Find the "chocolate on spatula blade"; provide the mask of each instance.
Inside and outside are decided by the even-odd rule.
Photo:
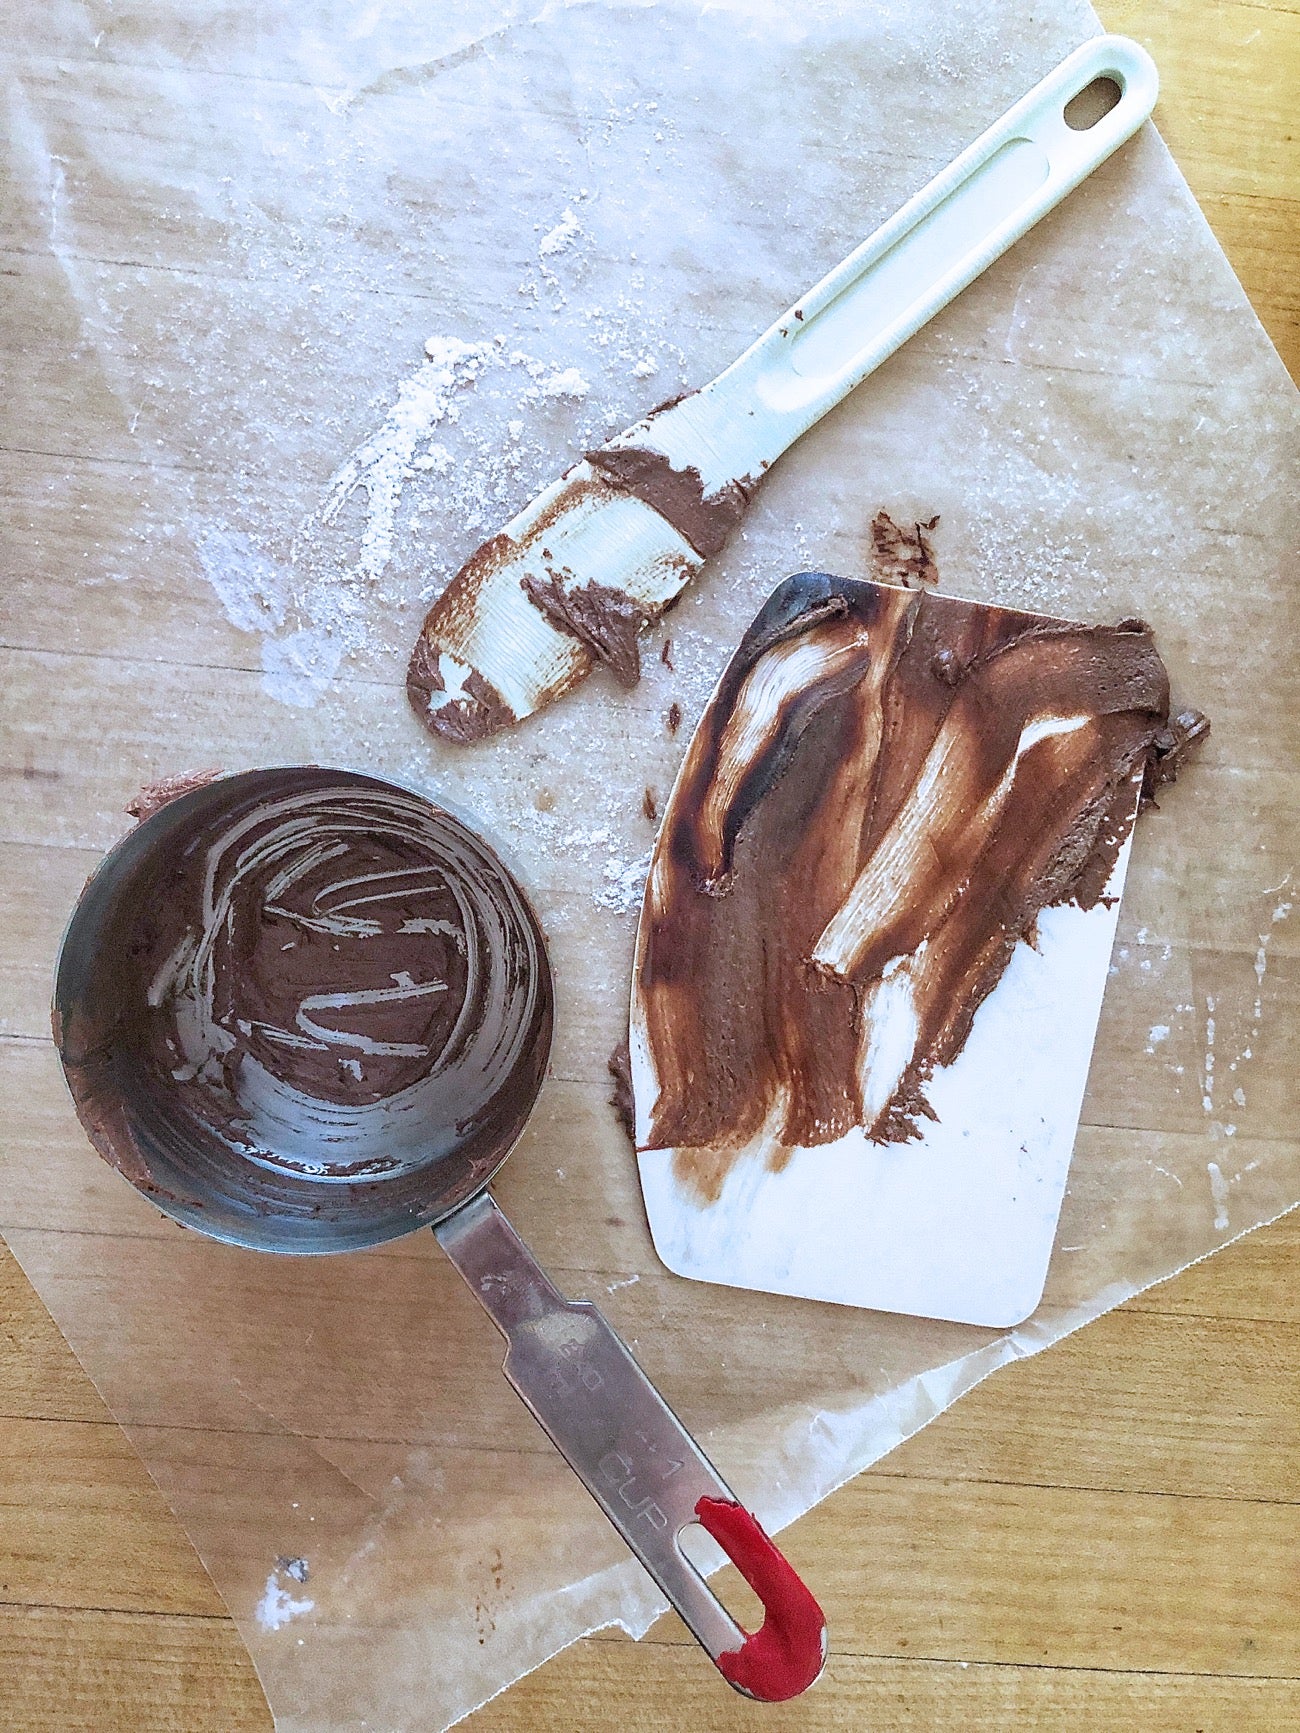
[[[735,527],[760,479],[783,452],[1124,143],[1149,116],[1157,94],[1157,73],[1146,51],[1125,38],[1102,36],[1077,49],[764,333],[729,369],[699,391],[661,407],[569,470],[472,555],[428,613],[410,661],[407,693],[430,732],[459,743],[477,741],[569,692],[600,662],[626,680],[636,677],[636,632],[657,617]],[[1121,93],[1112,109],[1079,131],[1064,119],[1072,100],[1099,80],[1110,80]]]

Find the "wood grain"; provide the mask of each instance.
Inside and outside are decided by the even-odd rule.
[[[1106,28],[1133,36],[1151,51],[1160,71],[1161,95],[1154,119],[1293,378],[1300,376],[1300,275],[1296,268],[1300,238],[1300,129],[1296,125],[1300,14],[1287,0],[1184,0],[1164,5],[1148,0],[1109,0],[1098,9]]]
[[[1007,1729],[1275,1730],[1300,1723],[1300,1508],[1300,1355],[1300,1217],[1291,1216],[1128,1304],[1049,1353],[1006,1371],[787,1532],[786,1551],[821,1591],[836,1640],[827,1676],[812,1697],[763,1716],[771,1729]],[[0,1726],[20,1733],[265,1732],[271,1721],[250,1662],[191,1546],[9,1254],[0,1247]],[[1214,0],[1111,0],[1102,20],[1147,42],[1162,70],[1161,129],[1293,376],[1300,372],[1300,157],[1293,117],[1300,80],[1300,13],[1294,5]],[[609,1636],[578,1644],[471,1719],[479,1733],[752,1727],[754,1711],[721,1691],[672,1618],[637,1646]],[[1,969],[20,1024],[0,1032],[19,1122],[40,1129],[29,1051],[42,1037],[50,936],[95,853],[45,849],[39,872],[14,859],[0,861]],[[71,473],[59,456],[11,447],[0,453],[0,507],[15,523],[50,486],[80,488],[93,521],[97,467],[122,461],[96,444],[95,404],[69,400],[67,449],[98,454]],[[76,653],[78,628],[67,581],[84,551],[72,543],[35,549],[27,580],[51,586],[64,610],[41,643],[5,640],[27,654]],[[38,739],[9,718],[11,795],[34,812],[44,803]],[[1294,1115],[1294,1081],[1283,1072],[1258,1082],[1279,1129]],[[1271,850],[1294,850],[1294,798],[1278,798]],[[1245,929],[1204,967],[1248,965],[1254,940]],[[1153,1131],[1177,1133],[1178,1103],[1168,1103]],[[1108,1004],[1108,1014],[1140,1020],[1141,1007]],[[230,680],[212,684],[211,703],[229,702]],[[1274,978],[1295,992],[1295,959]],[[97,746],[89,739],[82,773],[92,774]],[[180,640],[158,653],[184,657]]]

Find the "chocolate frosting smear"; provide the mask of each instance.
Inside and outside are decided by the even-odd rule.
[[[640,1126],[640,1147],[674,1149],[678,1175],[705,1199],[716,1196],[738,1153],[760,1141],[777,1166],[790,1149],[830,1143],[858,1125],[880,1143],[918,1137],[929,1077],[962,1049],[978,1007],[1000,980],[1018,940],[1033,940],[1038,914],[1053,904],[1096,905],[1133,821],[1142,784],[1167,780],[1184,748],[1209,726],[1192,711],[1170,721],[1168,677],[1148,626],[1132,619],[1113,627],[1077,624],[912,589],[805,572],[779,586],[749,630],[698,727],[668,806],[647,889],[638,950],[638,1003],[633,1036],[655,1084]]]

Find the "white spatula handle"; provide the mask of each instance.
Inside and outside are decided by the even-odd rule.
[[[1158,85],[1156,69],[1145,49],[1123,37],[1101,36],[1078,48],[790,309],[717,379],[651,423],[654,441],[678,467],[693,463],[711,490],[732,479],[759,476],[792,443],[1008,249],[1136,131],[1154,107]],[[1112,79],[1121,94],[1115,105],[1086,130],[1075,130],[1064,118],[1068,104],[1097,79]]]

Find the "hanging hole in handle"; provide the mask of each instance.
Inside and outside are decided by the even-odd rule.
[[[730,1567],[708,1583],[710,1589],[743,1631],[752,1632],[760,1628],[765,1618],[765,1609],[758,1595],[734,1566]],[[687,1524],[677,1533],[677,1546],[688,1562],[702,1578],[708,1579],[708,1573],[728,1563],[725,1553],[698,1520]]]
[[[1072,130],[1080,132],[1090,130],[1121,101],[1123,91],[1119,83],[1111,76],[1103,75],[1094,79],[1071,99],[1064,107],[1063,114],[1065,122]]]

